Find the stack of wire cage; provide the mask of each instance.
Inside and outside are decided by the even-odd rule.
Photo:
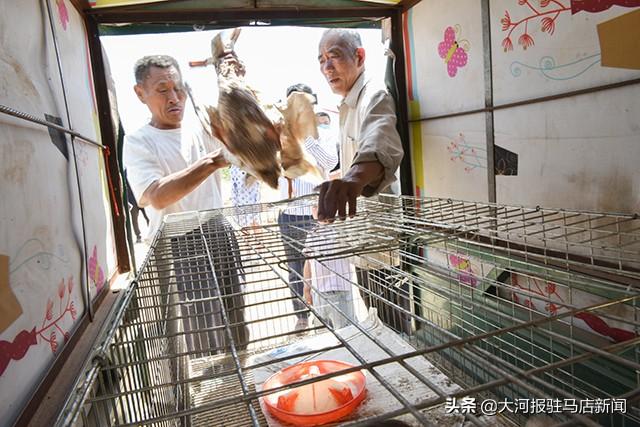
[[[277,218],[286,203],[262,204],[167,216],[136,278],[119,298],[57,421],[58,425],[248,426],[281,425],[264,410],[261,397],[302,383],[267,391],[260,388],[265,376],[295,362],[328,356],[341,357],[366,374],[368,395],[362,406],[340,424],[349,425],[382,425],[385,420],[397,419],[409,425],[522,426],[544,412],[546,425],[640,426],[640,217],[632,215],[521,207],[445,199],[386,196],[360,200],[356,217],[329,223],[292,223],[288,226],[306,230],[300,240],[283,233]],[[332,272],[350,283],[356,315],[349,317],[333,306],[347,326],[336,327],[300,294],[290,292],[288,245],[329,270],[336,259],[346,259],[353,268],[347,272]],[[293,328],[301,311],[313,315],[306,331]],[[298,204],[315,204],[314,196],[297,200]],[[315,378],[306,383],[339,375],[344,371]]]

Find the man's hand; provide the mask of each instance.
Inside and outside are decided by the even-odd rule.
[[[345,219],[347,214],[351,217],[355,216],[356,212],[357,198],[362,194],[364,189],[368,186],[376,187],[382,178],[384,173],[384,168],[378,161],[372,162],[359,163],[351,166],[344,178],[324,182],[319,186],[318,215],[318,220],[324,222],[333,222],[337,212],[339,219]]]
[[[209,165],[213,169],[212,172],[218,169],[229,166],[230,164],[223,154],[221,149],[219,149],[206,154],[201,160]]]
[[[356,214],[357,197],[361,195],[364,187],[363,183],[347,178],[339,179],[323,182],[320,186],[320,190],[318,204],[318,221],[333,222],[337,212],[339,219],[346,219],[347,213],[351,217]]]

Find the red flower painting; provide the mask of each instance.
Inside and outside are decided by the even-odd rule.
[[[517,38],[519,46],[524,50],[534,45],[535,41],[530,32],[529,25],[539,25],[540,30],[549,35],[553,35],[555,31],[558,17],[563,13],[571,12],[572,15],[580,12],[597,13],[605,11],[613,6],[630,7],[640,7],[640,0],[537,0],[517,0],[517,5],[525,10],[525,15],[520,19],[514,19],[512,13],[506,10],[500,20],[501,30],[508,33],[502,41],[502,47],[505,52],[513,50],[513,34],[518,28],[524,32]]]
[[[64,322],[67,315],[74,321],[77,319],[77,313],[74,302],[71,298],[71,291],[73,288],[73,280],[70,276],[65,284],[64,279],[58,284],[57,292],[60,302],[57,314],[54,315],[55,304],[51,297],[47,299],[43,316],[43,320],[40,328],[34,326],[30,331],[24,330],[20,331],[12,341],[0,340],[0,376],[2,375],[12,360],[18,361],[24,357],[32,346],[38,345],[38,339],[42,342],[46,342],[54,354],[61,348],[59,338],[62,337],[66,343],[70,336],[68,330],[71,326],[68,321]],[[66,328],[62,323],[66,323]]]

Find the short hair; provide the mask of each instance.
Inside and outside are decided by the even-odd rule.
[[[151,67],[165,68],[175,67],[181,77],[182,75],[178,63],[173,57],[166,55],[152,55],[148,56],[145,56],[136,61],[134,68],[134,73],[137,84],[142,84],[148,75]]]
[[[317,112],[316,115],[318,117],[325,117],[329,119],[330,122],[331,120],[331,118],[329,114],[325,112],[321,111],[322,112]]]
[[[286,91],[286,97],[289,97],[290,94],[295,91],[300,92],[304,92],[309,94],[313,96],[314,100],[313,104],[317,104],[317,96],[309,86],[303,83],[298,83],[288,87]]]
[[[336,36],[340,39],[340,44],[345,47],[352,56],[354,56],[357,49],[363,46],[359,33],[354,30],[350,29],[338,28],[330,28],[323,33],[321,39],[321,43],[327,37],[332,36]]]
[[[286,96],[288,97],[291,93],[295,91],[308,93],[313,95],[313,90],[307,85],[303,83],[298,83],[288,87],[286,91]]]

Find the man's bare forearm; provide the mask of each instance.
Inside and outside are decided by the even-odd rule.
[[[226,166],[226,162],[221,155],[210,155],[197,161],[197,162],[181,171],[166,176],[156,181],[146,189],[140,201],[141,207],[149,205],[159,210],[163,209],[178,201],[193,191],[206,179],[219,168]]]

